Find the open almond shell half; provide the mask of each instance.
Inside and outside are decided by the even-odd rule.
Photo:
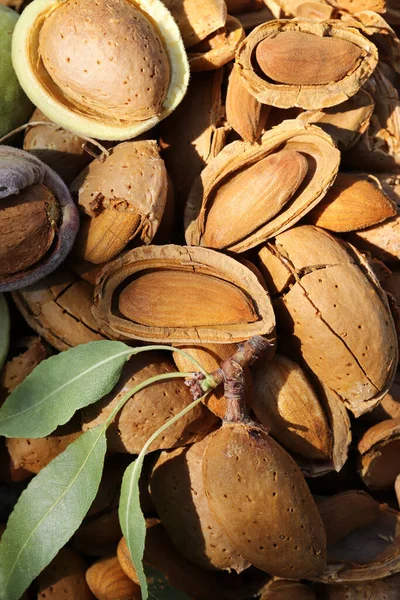
[[[320,22],[296,19],[291,20],[282,19],[267,22],[254,29],[242,43],[237,52],[236,62],[239,66],[241,75],[245,80],[249,91],[262,103],[282,108],[299,107],[306,109],[318,109],[335,105],[345,101],[356,93],[367,80],[375,68],[378,58],[377,49],[371,42],[355,29],[343,25],[334,20]],[[284,83],[271,78],[262,71],[256,59],[256,53],[259,45],[267,40],[272,41],[280,35],[284,35],[296,32],[320,39],[314,41],[321,46],[322,52],[316,52],[310,63],[314,63],[316,79],[311,83],[302,83],[303,68],[297,64],[297,71],[300,78],[298,83]],[[323,57],[323,43],[320,38],[345,42],[344,55],[348,52],[347,68],[337,72],[336,80],[321,83],[318,79],[324,70],[327,61]],[[271,57],[271,52],[275,51],[282,52],[282,56],[290,54],[290,60],[294,63],[286,69],[293,74],[296,70],[296,63],[306,51],[294,46],[285,50],[280,42],[276,42],[274,48],[266,49],[269,63],[273,60],[279,72],[283,64],[279,57]],[[333,47],[326,50],[326,58],[333,62],[338,61],[336,51]],[[319,59],[321,64],[318,69],[314,62]]]
[[[265,133],[257,145],[248,142],[236,141],[228,145],[209,163],[195,182],[190,193],[185,213],[185,234],[187,243],[194,246],[206,246],[238,252],[244,252],[292,226],[319,202],[333,183],[339,167],[340,154],[329,135],[313,125],[304,125],[296,121],[287,121]]]
[[[261,249],[259,254],[268,286],[276,298],[274,304],[282,331],[288,336],[293,352],[298,353],[319,379],[342,398],[346,406],[356,417],[375,407],[390,388],[396,371],[398,359],[398,347],[395,327],[386,296],[365,259],[350,246],[340,242],[325,231],[313,226],[300,226],[283,233]]]
[[[400,418],[383,421],[368,429],[358,444],[359,460],[359,473],[363,482],[369,489],[374,490],[392,489],[394,485],[396,478],[400,473]]]
[[[137,248],[124,254],[105,266],[100,275],[95,291],[95,303],[94,314],[99,323],[105,323],[112,331],[133,338],[147,341],[193,343],[232,343],[244,340],[254,335],[274,336],[275,319],[270,298],[266,289],[251,270],[234,259],[209,249],[170,245]]]

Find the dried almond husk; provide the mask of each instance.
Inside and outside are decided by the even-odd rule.
[[[126,142],[114,147],[104,161],[94,160],[77,178],[71,185],[70,191],[78,196],[78,204],[83,214],[81,225],[75,244],[74,251],[79,258],[97,264],[108,262],[123,250],[132,239],[142,244],[150,244],[159,228],[166,204],[168,184],[167,174],[164,162],[159,155],[157,143],[151,139],[142,141]]]
[[[291,457],[267,432],[262,426],[248,420],[247,422],[224,422],[223,426],[210,436],[210,440],[205,450],[203,472],[205,490],[211,511],[231,542],[245,559],[249,560],[256,567],[278,577],[300,579],[319,574],[325,569],[326,535],[313,499],[299,468]]]
[[[227,17],[227,7],[224,0],[203,0],[199,2],[196,0],[164,0],[164,3],[172,15],[178,25],[185,47],[189,48],[206,38],[211,34],[225,25]]]
[[[38,283],[13,293],[13,298],[19,310],[31,328],[44,338],[50,345],[61,351],[80,344],[105,339],[105,335],[91,312],[94,287],[89,283],[66,271],[60,270]]]
[[[319,110],[307,111],[303,112],[297,116],[297,120],[303,123],[315,124],[328,133],[337,144],[340,150],[344,150],[352,147],[369,126],[370,119],[373,113],[375,104],[370,94],[361,88],[356,94],[347,100],[333,107],[326,108]]]
[[[111,556],[102,558],[92,564],[86,572],[86,581],[91,591],[98,600],[141,600],[142,596],[139,584],[131,580],[122,569],[119,563],[117,556]]]
[[[252,271],[232,258],[205,248],[167,245],[136,248],[110,263],[102,270],[99,282],[95,289],[95,302],[94,315],[100,324],[105,324],[113,331],[133,339],[185,343],[233,343],[244,340],[254,335],[274,336],[275,320],[268,292]]]
[[[45,598],[51,600],[95,600],[86,582],[85,575],[86,567],[85,560],[69,547],[65,547],[60,550],[56,556],[44,570],[39,575],[37,579],[37,598]]]
[[[162,381],[149,386],[135,394],[125,405],[108,428],[108,446],[112,451],[138,454],[149,437],[167,421],[182,410],[192,402],[191,392],[182,379],[177,378],[169,381]],[[176,372],[171,358],[156,352],[147,352],[132,357],[124,367],[119,382],[112,392],[94,405],[86,408],[83,412],[83,430],[86,431],[104,422],[127,391],[149,378],[162,374]],[[178,447],[201,440],[219,421],[204,405],[200,404],[179,420],[154,441],[149,451]]]
[[[400,473],[400,418],[380,422],[373,426],[365,432],[358,445],[359,459],[359,474],[364,484],[368,489],[375,490],[392,489],[394,485],[396,478]]]
[[[202,469],[204,452],[209,440],[208,435],[203,440],[188,447],[161,453],[153,468],[150,481],[151,496],[159,516],[169,536],[179,552],[189,560],[203,569],[212,570],[233,570],[239,573],[251,565],[237,551],[216,520],[209,507],[205,492]],[[177,506],[186,507],[184,511],[176,511]]]
[[[335,179],[339,165],[340,154],[330,137],[318,127],[300,124],[296,121],[288,121],[265,133],[258,144],[236,141],[225,147],[213,161],[204,169],[191,190],[185,213],[186,242],[197,247],[201,245],[238,252],[246,251],[293,225],[319,202]],[[250,185],[253,191],[248,193]]]
[[[212,34],[200,43],[193,46],[188,50],[188,56],[190,68],[192,72],[215,70],[223,66],[233,59],[240,44],[245,37],[245,33],[240,21],[235,17],[228,15],[225,26]]]
[[[229,358],[238,350],[238,344],[215,344],[193,345],[189,346],[176,344],[179,349],[179,347],[199,362],[204,369],[209,373],[211,373],[220,367],[221,363]],[[203,402],[215,415],[222,419],[225,415],[227,407],[227,402],[222,385],[218,387],[206,396]],[[196,370],[194,363],[180,353],[174,351],[173,359],[179,371],[184,372],[195,372]],[[251,391],[251,377],[249,371],[247,371],[247,376],[245,380],[247,394],[246,395],[246,400],[250,401]]]
[[[84,148],[87,141],[72,133],[60,127],[54,127],[52,122],[37,108],[33,114],[29,122],[40,122],[41,124],[32,126],[27,129],[24,136],[23,149],[36,156],[56,172],[68,186],[75,177],[83,170],[92,159],[91,155]]]
[[[228,84],[226,102],[226,116],[229,124],[245,141],[252,142],[256,141],[265,129],[267,122],[270,109],[267,105],[261,104],[253,95],[249,93],[238,72],[238,67],[234,66],[230,75]]]
[[[222,68],[211,72],[198,73],[192,74],[187,94],[178,108],[171,116],[160,124],[160,144],[168,172],[172,180],[176,199],[179,209],[183,209],[193,182],[207,163],[218,154],[225,144],[226,129],[223,123],[224,117],[221,88],[224,73]]]
[[[397,90],[383,71],[381,65],[374,71],[365,88],[375,101],[375,108],[367,129],[350,151],[343,153],[342,157],[344,164],[348,165],[353,169],[358,169],[374,173],[385,172],[398,173],[400,169],[400,103]]]
[[[323,519],[325,524],[333,533],[334,543],[328,543],[328,565],[326,570],[321,576],[311,578],[325,583],[340,583],[368,581],[387,577],[399,571],[400,559],[400,513],[390,508],[385,504],[380,504],[364,492],[352,490],[326,499],[325,510],[321,509]],[[346,508],[346,516],[343,518],[342,505],[343,501]],[[337,539],[339,531],[344,534],[348,532],[342,539]],[[333,529],[336,520],[338,524],[337,534]],[[321,508],[320,500],[317,507]]]
[[[334,232],[343,232],[364,229],[389,219],[397,214],[397,208],[395,202],[385,194],[378,179],[372,175],[361,173],[339,173],[331,187],[323,199],[307,216],[307,222]]]
[[[340,396],[348,409],[358,416],[373,408],[389,390],[395,374],[398,358],[398,351],[396,331],[386,296],[368,263],[353,248],[338,241],[324,230],[311,226],[303,226],[294,228],[281,234],[261,249],[259,254],[268,286],[273,281],[277,297],[274,304],[282,331],[289,336],[292,347],[321,381]]]
[[[253,30],[239,47],[236,58],[236,62],[250,92],[262,103],[283,108],[297,106],[307,109],[318,109],[335,105],[345,101],[356,93],[375,69],[378,58],[376,47],[356,30],[346,27],[336,20],[319,23],[314,21],[297,19],[291,20],[281,19],[266,23]],[[256,54],[258,63],[257,68],[255,66]]]
[[[398,73],[400,72],[400,41],[395,32],[381,15],[375,13],[385,11],[375,11],[366,9],[351,15],[347,14],[341,14],[341,21],[348,26],[357,28],[377,46],[379,54],[379,60],[384,62],[392,69]]]
[[[8,438],[6,443],[14,468],[17,469],[22,468],[32,473],[38,473],[57,456],[61,453],[74,441],[82,434],[80,419],[76,417],[66,424],[58,427],[52,434],[43,438]]]
[[[144,556],[144,563],[163,573],[169,583],[175,588],[184,592],[197,600],[241,600],[245,598],[257,596],[268,578],[266,574],[251,568],[246,570],[239,574],[222,571],[207,571],[190,562],[181,554],[177,550],[169,538],[161,522],[157,519],[146,519],[147,529]],[[132,580],[137,582],[138,580],[125,539],[123,537],[118,546],[117,555],[123,570]]]
[[[301,583],[283,579],[281,580],[273,580],[265,586],[260,597],[260,600],[316,600],[316,597],[311,588],[306,585]]]
[[[96,3],[86,0],[46,0],[42,2],[32,2],[23,12],[14,31],[13,42],[13,65],[21,84],[34,104],[52,121],[73,132],[99,139],[120,140],[130,139],[150,129],[174,110],[184,96],[188,82],[189,73],[187,60],[179,29],[171,14],[160,0],[100,0]]]
[[[347,17],[347,13],[353,14],[354,13],[358,13],[362,11],[368,11],[378,13],[385,13],[387,6],[387,0],[329,0],[329,4],[342,13]]]
[[[380,580],[370,581],[365,581],[361,583],[334,585],[320,585],[315,588],[320,600],[358,600],[362,599],[375,600],[398,600],[399,595],[400,577],[399,573]]]

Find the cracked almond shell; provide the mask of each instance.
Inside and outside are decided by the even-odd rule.
[[[99,0],[95,3],[88,0],[35,0],[23,11],[13,35],[12,54],[13,64],[21,85],[35,105],[52,121],[73,132],[99,139],[124,140],[135,137],[151,128],[171,113],[183,98],[187,87],[189,74],[187,59],[178,27],[169,11],[160,0]]]
[[[254,29],[242,43],[237,52],[236,59],[240,74],[245,80],[248,90],[262,103],[282,108],[299,107],[306,109],[318,109],[335,105],[345,101],[356,93],[367,80],[377,64],[378,56],[376,46],[356,30],[345,26],[336,20],[320,22],[296,19],[290,20],[281,19],[267,22]],[[257,49],[267,41],[268,45],[264,52],[272,67],[268,71],[274,77],[279,77],[283,69],[290,77],[294,76],[298,82],[289,83],[279,82],[268,76],[257,65],[256,57]],[[307,57],[307,39],[292,35],[298,32],[306,36],[315,36],[315,52],[311,57]],[[336,50],[330,42],[336,39],[344,43],[342,49],[344,65],[338,58]],[[318,80],[322,77],[327,64],[332,66],[332,73],[327,73],[325,83]],[[302,83],[302,79],[310,69],[313,74],[307,83]],[[329,40],[329,48],[324,46],[323,38]],[[277,38],[289,34],[289,38]],[[332,76],[337,78],[332,81]]]
[[[45,339],[49,344],[62,351],[79,344],[105,339],[105,335],[92,315],[91,310],[93,303],[93,285],[66,271],[58,271],[37,284],[13,292],[13,299],[22,315],[30,327]]]
[[[359,460],[359,473],[363,482],[369,489],[374,490],[392,489],[397,476],[400,472],[400,418],[381,421],[366,431],[358,444]]]
[[[320,585],[315,589],[320,595],[321,600],[359,600],[363,599],[372,600],[399,600],[400,577],[399,573],[380,580],[360,582],[362,583],[331,585]]]
[[[156,234],[162,219],[167,200],[168,178],[164,163],[160,157],[157,143],[152,140],[124,142],[112,148],[104,161],[93,160],[75,180],[70,187],[71,193],[78,196],[78,204],[82,212],[81,225],[74,247],[74,254],[83,259],[95,264],[108,262],[123,250],[129,241],[133,239],[140,244],[150,244]]]
[[[196,246],[206,246],[238,252],[245,251],[292,226],[321,200],[335,179],[340,164],[340,154],[329,135],[313,125],[304,125],[296,121],[288,121],[265,133],[258,144],[236,141],[225,147],[205,168],[195,182],[190,193],[185,213],[185,234],[187,243]],[[254,188],[251,196],[248,192],[250,186]]]
[[[179,27],[185,47],[189,48],[208,37],[212,33],[224,26],[227,18],[227,7],[224,0],[193,0],[165,0],[164,3],[172,15]]]
[[[94,315],[100,324],[104,324],[114,332],[133,339],[185,343],[232,343],[244,340],[254,335],[274,336],[275,319],[268,292],[251,270],[232,258],[206,248],[167,245],[137,248],[124,254],[105,266],[101,272],[95,290],[95,302]]]
[[[397,338],[393,320],[386,297],[375,276],[364,259],[350,246],[338,241],[325,231],[313,226],[300,226],[281,234],[259,252],[267,282],[272,292],[276,294],[275,306],[283,331],[290,336],[290,342],[294,350],[301,355],[308,366],[322,382],[340,396],[348,409],[358,416],[372,409],[390,389],[396,370],[398,359]]]

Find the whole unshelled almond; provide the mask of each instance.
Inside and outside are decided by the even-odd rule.
[[[260,160],[249,168],[235,175],[218,189],[214,202],[209,212],[205,230],[202,242],[204,246],[219,248],[228,247],[259,228],[266,222],[276,216],[284,205],[288,202],[299,187],[308,171],[308,161],[301,153],[294,150],[282,150]],[[237,224],[237,229],[233,227],[220,227],[223,222]]]
[[[276,82],[295,85],[324,85],[341,80],[345,75],[353,70],[363,53],[361,49],[354,44],[345,40],[334,38],[322,37],[298,31],[287,31],[279,33],[274,37],[265,39],[257,46],[256,57],[258,64],[265,75]]]

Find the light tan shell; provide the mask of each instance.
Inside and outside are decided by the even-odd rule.
[[[36,581],[37,585],[37,597],[52,600],[95,600],[86,582],[85,577],[86,564],[83,558],[68,546],[61,549],[54,559],[51,562],[39,575]]]
[[[252,142],[256,141],[265,129],[270,109],[267,105],[261,104],[247,89],[238,72],[238,67],[234,66],[230,75],[228,84],[226,100],[226,117],[229,124],[245,141]]]
[[[13,293],[13,298],[18,308],[29,325],[50,344],[58,350],[62,351],[79,344],[97,340],[105,339],[105,335],[101,332],[101,328],[92,315],[91,309],[93,302],[93,286],[89,283],[80,279],[68,272],[60,270],[38,283]]]
[[[231,543],[211,512],[205,493],[202,470],[204,452],[209,440],[208,436],[201,441],[188,447],[161,453],[153,468],[150,481],[150,489],[153,502],[166,530],[179,552],[193,563],[207,570],[233,570],[239,573],[251,565],[237,551]],[[176,511],[177,506],[185,507],[183,511]]]
[[[78,204],[86,216],[88,230],[85,226],[86,220],[82,224],[75,243],[75,251],[91,262],[98,264],[113,259],[133,237],[142,244],[150,244],[157,232],[166,206],[168,183],[164,162],[159,155],[157,143],[151,140],[143,141],[125,142],[114,147],[104,161],[94,160],[75,180],[70,187],[71,194],[78,194]],[[91,233],[96,236],[98,227],[100,240],[90,253],[91,246],[88,242]],[[109,228],[100,226],[100,221],[107,215]],[[132,228],[131,218],[135,220]],[[126,227],[124,227],[124,218],[126,218]]]
[[[194,180],[209,161],[216,156],[225,144],[226,130],[223,124],[224,114],[221,89],[223,77],[223,69],[205,73],[192,74],[187,94],[181,103],[171,116],[160,124],[160,144],[168,172],[172,180],[178,207],[183,209]]]
[[[359,459],[359,473],[363,482],[370,490],[393,489],[396,478],[400,473],[400,416],[399,418],[383,421],[373,426],[365,432],[358,445]]]
[[[333,544],[328,545],[328,566],[325,572],[320,576],[312,579],[327,583],[334,583],[361,582],[381,579],[398,572],[400,563],[400,514],[386,505],[377,503],[373,498],[369,497],[370,506],[375,502],[378,509],[377,518],[375,512],[371,512],[371,520],[369,524],[350,532],[347,536]],[[348,511],[347,516],[350,522],[350,530],[352,522],[356,522],[361,518],[358,502],[347,502]],[[361,494],[369,496],[363,492],[350,491],[346,494]]]
[[[121,568],[117,556],[111,556],[102,558],[92,564],[86,572],[86,580],[90,589],[98,600],[141,600],[142,597],[139,585],[130,579]]]
[[[288,20],[282,19],[268,22],[254,29],[242,43],[237,53],[236,59],[241,75],[245,80],[249,91],[262,103],[283,108],[297,106],[307,109],[318,109],[335,105],[345,101],[356,93],[372,73],[377,63],[377,49],[370,41],[355,30],[344,26],[336,20],[326,21],[322,23],[306,20]],[[252,64],[254,51],[261,41],[285,31],[299,31],[321,37],[330,36],[345,40],[362,49],[363,58],[343,79],[328,85],[288,85],[275,83],[257,74]]]
[[[233,59],[238,48],[245,36],[244,30],[240,22],[237,18],[228,15],[225,26],[212,34],[202,42],[190,48],[188,52],[188,56],[191,72],[205,71],[214,70],[220,68]]]
[[[167,421],[191,403],[193,399],[182,377],[156,383],[138,392],[128,401],[109,427],[108,432],[109,447],[118,452],[138,454],[149,437]],[[156,352],[146,352],[131,358],[124,367],[119,382],[112,392],[97,403],[84,409],[84,432],[104,422],[121,399],[129,390],[151,377],[166,373],[175,373],[172,358]],[[154,441],[149,451],[172,448],[201,440],[218,422],[216,417],[204,406],[200,404],[179,420]]]
[[[385,12],[372,9],[364,9],[361,11],[353,11],[357,14],[341,14],[341,21],[350,27],[356,27],[377,46],[379,54],[379,60],[384,62],[398,73],[400,72],[400,41],[395,32],[381,15],[376,12]]]
[[[95,291],[95,304],[94,315],[99,322],[105,324],[114,331],[134,339],[184,343],[208,343],[212,342],[225,343],[234,343],[258,334],[270,336],[274,336],[275,320],[270,299],[267,291],[260,283],[254,273],[234,259],[209,249],[170,245],[157,247],[153,246],[138,248],[125,254],[105,267]],[[146,274],[149,270],[153,273],[173,273],[175,284],[180,273],[201,275],[204,279],[199,279],[199,290],[207,286],[210,290],[213,284],[219,286],[228,283],[237,300],[246,298],[248,310],[252,313],[251,322],[223,323],[211,326],[186,325],[184,321],[180,326],[150,326],[139,324],[121,316],[113,307],[116,291],[121,292],[123,282],[135,275],[137,282],[142,274]],[[175,322],[179,315],[179,307],[182,306],[184,289],[176,291],[172,297],[164,298],[164,289],[152,291],[152,302],[158,302],[160,314],[165,313],[166,319],[173,314]],[[228,319],[231,306],[226,302],[225,311]],[[192,324],[198,316],[190,314]],[[204,298],[204,310],[207,310],[207,298]],[[184,306],[189,314],[190,306]],[[219,303],[219,308],[223,310],[223,304]]]
[[[367,91],[372,97],[375,103],[375,108],[368,128],[354,146],[348,152],[344,152],[342,156],[344,164],[349,165],[353,169],[368,171],[374,173],[384,172],[399,173],[400,169],[400,102],[396,88],[379,65],[370,78],[365,87]]]
[[[198,0],[164,0],[165,5],[171,13],[179,28],[185,47],[189,48],[208,37],[211,34],[225,25],[227,14],[227,8],[224,0],[203,0],[199,3]]]
[[[159,107],[155,107],[156,113],[149,107],[145,107],[148,114],[139,114],[137,121],[110,109],[102,112],[95,102],[87,107],[88,101],[81,89],[77,97],[73,96],[67,101],[56,84],[49,76],[40,59],[39,48],[40,33],[46,18],[59,8],[65,6],[64,0],[46,0],[41,2],[32,2],[23,12],[14,31],[12,56],[14,68],[22,86],[34,104],[44,112],[49,119],[71,131],[99,139],[124,140],[135,137],[151,128],[170,114],[183,98],[187,87],[189,76],[188,64],[183,44],[178,27],[169,11],[160,0],[129,0],[130,4],[145,16],[150,28],[150,35],[158,37],[167,57],[170,72],[169,83],[163,82],[166,89],[166,95]],[[109,45],[116,51],[111,58],[115,59],[115,67],[111,62],[101,68],[103,76],[108,72],[104,69],[114,68],[110,73],[120,84],[121,63],[125,67],[136,59],[136,55],[120,53],[119,46],[136,43],[128,40],[117,43],[112,38]],[[83,77],[79,62],[80,58],[73,47],[70,51],[76,55],[73,63],[79,71],[79,78]],[[155,59],[156,48],[147,48],[143,45],[144,59],[148,59],[147,52]],[[115,18],[111,28],[113,32],[125,25]],[[102,92],[112,106],[113,99],[107,90]],[[106,47],[99,44],[102,54],[106,56]],[[95,58],[96,48],[91,48],[91,59]],[[70,89],[76,87],[72,76]],[[73,27],[72,16],[67,25]],[[94,96],[98,96],[99,90],[95,89]],[[104,15],[99,26],[103,27]],[[153,99],[156,100],[157,93],[153,93]],[[153,76],[149,71],[149,80]]]
[[[311,14],[315,15],[315,12],[311,13],[307,12],[307,8],[306,4],[310,5],[311,4],[315,5],[314,11],[318,11],[318,8],[323,14],[327,15],[322,19],[312,19],[315,20],[326,20],[331,18],[332,12],[332,8],[329,3],[324,1],[312,2],[305,2],[305,0],[277,0],[277,4],[282,8],[284,14],[287,16],[299,17],[303,19],[306,18],[311,18]]]
[[[319,110],[307,111],[301,113],[297,116],[297,120],[303,123],[315,124],[328,133],[337,144],[341,150],[348,149],[352,147],[369,126],[370,119],[373,113],[375,104],[370,94],[361,88],[356,94],[344,102],[332,107]]]
[[[275,303],[281,326],[286,333],[291,336],[291,343],[317,377],[340,396],[350,410],[358,416],[374,407],[391,387],[398,360],[397,339],[394,324],[386,298],[374,274],[362,257],[349,246],[345,246],[324,230],[311,226],[302,226],[290,230],[276,237],[274,242],[261,249],[259,255],[266,270],[265,274],[268,285],[273,281],[283,287],[276,288],[279,295]],[[275,278],[276,264],[284,263],[287,275],[286,281],[279,272]]]
[[[92,159],[89,153],[84,150],[85,140],[67,130],[51,126],[41,125],[35,125],[27,129],[24,137],[23,148],[36,156],[61,176],[67,186]],[[31,117],[30,122],[52,122],[37,108]]]
[[[309,157],[309,168],[304,180],[292,197],[271,220],[227,248],[236,252],[242,252],[257,245],[292,226],[321,200],[335,179],[339,165],[340,155],[331,138],[318,127],[300,124],[296,121],[288,121],[264,133],[258,145],[246,142],[236,141],[226,146],[204,170],[194,184],[189,197],[185,213],[185,234],[187,243],[196,246],[202,244],[202,238],[207,226],[207,214],[213,203],[213,197],[217,189],[229,178],[249,167],[266,157],[272,155],[279,150],[293,150]],[[221,228],[233,227],[235,223],[229,224],[222,217]],[[282,174],[282,185],[284,185],[284,174]],[[236,223],[236,227],[239,231],[240,223]]]

